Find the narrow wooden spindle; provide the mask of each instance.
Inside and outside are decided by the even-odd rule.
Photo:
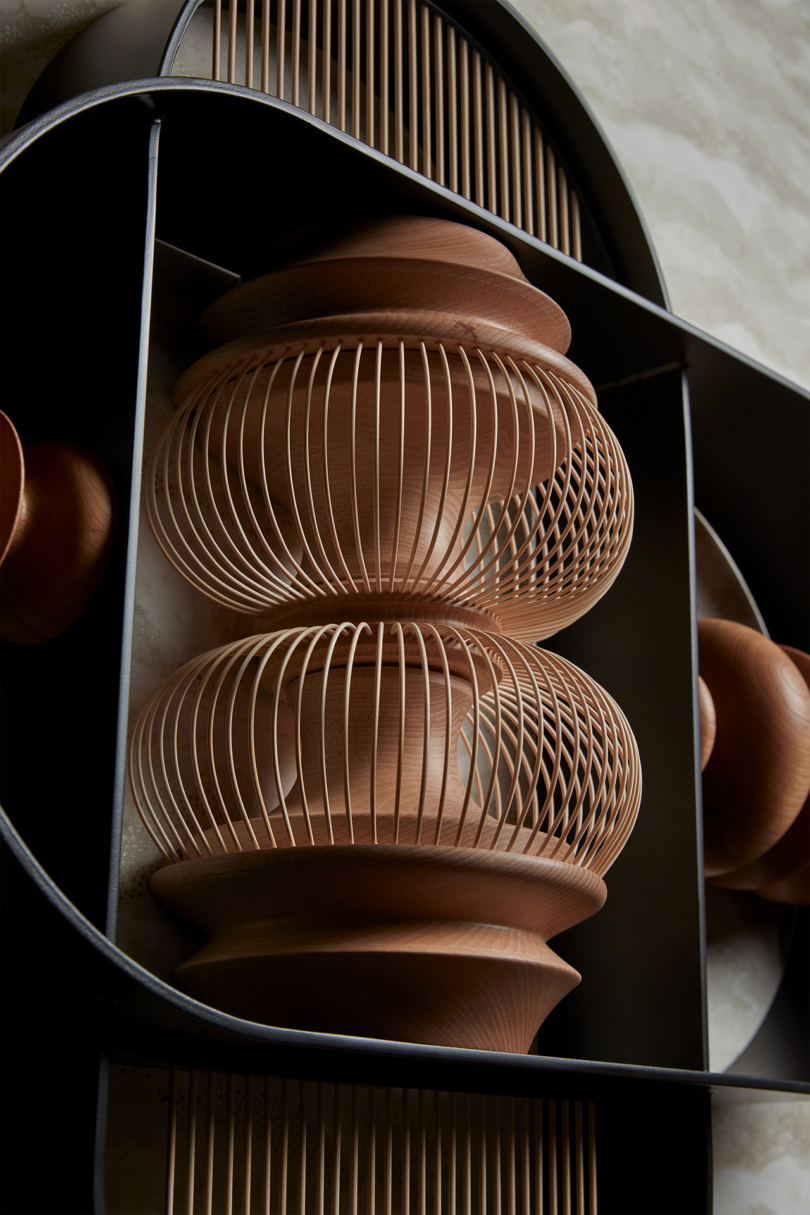
[[[196,1070],[192,1070],[190,1074],[188,1102],[188,1153],[185,1215],[194,1215],[196,1152],[197,1122],[197,1098],[198,1078]]]
[[[522,1208],[524,1215],[530,1215],[531,1207],[531,1150],[530,1127],[530,1103],[528,1098],[523,1098],[522,1102],[521,1141],[521,1169],[522,1191]]]
[[[374,113],[375,101],[375,20],[376,0],[366,0],[366,141],[370,146],[375,147],[375,117]]]
[[[402,3],[396,3],[394,9],[394,27],[395,49],[394,63],[395,71],[395,157],[398,162],[404,163],[404,103],[403,94],[404,80],[404,48]]]
[[[410,1111],[410,1089],[403,1089],[402,1095],[402,1215],[410,1215],[411,1206],[410,1201],[411,1140]]]
[[[525,218],[525,228],[533,236],[535,231],[534,215],[532,161],[531,124],[528,113],[523,109],[522,114],[522,168],[523,190],[523,211]]]
[[[512,193],[512,222],[519,227],[523,227],[523,203],[521,185],[526,170],[521,163],[521,150],[522,152],[520,121],[520,111],[517,97],[510,92],[511,146]]]
[[[508,107],[507,91],[505,81],[499,76],[498,81],[498,135],[500,178],[500,202],[499,215],[508,221],[511,217],[509,167]]]
[[[233,1215],[234,1160],[235,1148],[235,1073],[228,1073],[227,1088],[227,1119],[226,1142],[225,1193],[225,1215]]]
[[[301,39],[301,0],[293,0],[293,13],[291,47],[292,62],[291,67],[291,101],[294,106],[299,106],[300,61]]]
[[[546,166],[548,201],[548,242],[555,248],[559,248],[558,206],[556,162],[552,147],[546,146]]]
[[[418,1209],[420,1213],[427,1211],[427,1149],[426,1126],[426,1091],[421,1088],[418,1092]]]
[[[270,49],[270,30],[271,26],[270,9],[271,0],[262,0],[261,19],[261,70],[260,87],[262,92],[266,94],[270,92],[269,77]]]
[[[352,59],[351,66],[352,88],[352,135],[356,138],[360,139],[361,102],[360,104],[361,85],[361,0],[352,0]]]
[[[165,1202],[167,1215],[174,1215],[174,1202],[177,1138],[177,1093],[178,1075],[176,1067],[171,1067],[170,1072],[170,1086],[169,1093],[167,1159],[166,1182],[166,1198]]]
[[[548,1135],[549,1215],[558,1215],[558,1184],[557,1149],[556,1102],[551,1099],[548,1103]]]
[[[347,6],[348,0],[338,0],[338,126],[341,131],[346,131],[346,38]]]
[[[515,1097],[509,1097],[507,1108],[507,1205],[508,1215],[517,1215],[516,1168],[516,1142],[515,1119]]]
[[[412,169],[418,170],[418,53],[417,28],[417,15],[416,0],[408,0],[409,79],[409,164]]]
[[[536,234],[541,241],[547,241],[547,209],[545,185],[545,153],[542,135],[539,129],[535,127],[534,133],[535,153],[536,199],[536,213],[537,219]]]
[[[471,155],[472,149],[470,129],[470,86],[469,45],[465,38],[460,38],[460,105],[462,194],[466,199],[471,199]]]
[[[289,1081],[283,1078],[281,1088],[281,1132],[279,1170],[278,1205],[278,1215],[287,1215],[288,1166],[289,1162]]]
[[[457,57],[456,48],[456,32],[454,26],[449,25],[447,29],[447,87],[448,109],[449,181],[450,188],[455,192],[459,191],[458,157],[459,153],[458,127],[459,123]]]
[[[479,1208],[482,1212],[488,1210],[487,1195],[487,1174],[486,1151],[487,1144],[486,1129],[486,1098],[482,1094],[479,1098],[479,1119],[478,1172]]]
[[[206,1215],[213,1215],[213,1189],[216,1103],[216,1071],[209,1071],[208,1076],[206,1151],[204,1210]]]
[[[255,13],[255,0],[246,0],[246,41],[245,64],[245,87],[253,88],[254,58],[254,35]]]
[[[322,48],[322,114],[324,121],[331,124],[331,6],[332,0],[322,0],[323,7]]]
[[[271,1215],[272,1151],[272,1077],[266,1077],[264,1087],[264,1148],[262,1202],[262,1215]]]
[[[486,125],[487,196],[486,205],[491,212],[498,214],[497,182],[497,149],[496,126],[495,79],[492,65],[487,62],[485,66],[486,98]]]
[[[450,1127],[447,1158],[447,1172],[448,1176],[447,1193],[447,1203],[448,1215],[452,1215],[457,1209],[458,1152],[458,1094],[452,1092],[449,1096],[450,1112]]]
[[[492,1208],[495,1215],[502,1215],[502,1142],[501,1119],[501,1104],[500,1099],[497,1095],[494,1099],[493,1167],[493,1200]]]
[[[325,1084],[321,1080],[318,1084],[317,1095],[317,1146],[316,1179],[317,1211],[318,1215],[324,1215],[325,1209],[325,1174],[326,1152],[326,1112],[325,1103],[326,1099]]]
[[[558,189],[560,220],[560,247],[565,254],[570,255],[569,195],[567,177],[564,169],[561,165],[558,170]]]
[[[298,1215],[307,1215],[306,1189],[307,1159],[308,1109],[308,1082],[304,1080],[299,1082],[299,1167],[298,1190]]]
[[[578,196],[576,192],[572,190],[571,197],[572,225],[572,250],[574,258],[579,262],[582,262],[582,244],[581,223],[580,206]]]
[[[577,1215],[584,1215],[585,1209],[585,1198],[584,1194],[585,1186],[584,1151],[582,1120],[582,1103],[578,1100],[575,1104],[575,1140],[576,1194],[576,1209]]]
[[[215,82],[220,80],[221,42],[222,14],[222,0],[214,0],[213,33],[212,70],[212,78]]]
[[[238,0],[230,0],[229,7],[228,34],[227,61],[227,81],[232,84],[236,83],[236,53],[238,5]]]
[[[243,1215],[251,1215],[252,1199],[252,1169],[253,1147],[254,1099],[254,1079],[252,1074],[245,1078],[245,1119],[244,1142],[243,1171],[243,1188],[242,1209]]]
[[[342,1147],[342,1103],[343,1089],[341,1084],[335,1084],[334,1089],[333,1132],[332,1159],[332,1194],[331,1215],[339,1215],[340,1209],[340,1191]]]
[[[474,139],[475,175],[475,202],[481,206],[485,206],[484,183],[485,179],[484,156],[484,121],[483,114],[482,61],[479,53],[476,49],[473,53],[473,117]]]
[[[597,1169],[596,1146],[595,1115],[595,1105],[592,1101],[588,1106],[588,1173],[589,1195],[589,1215],[597,1215],[598,1202],[597,1197]]]
[[[308,69],[307,73],[308,95],[308,111],[315,116],[317,108],[317,26],[318,0],[309,0],[309,14],[307,39],[308,53]]]
[[[433,1146],[433,1167],[434,1215],[442,1215],[442,1187],[443,1167],[441,1121],[441,1091],[437,1090],[434,1093],[434,1123]]]
[[[380,149],[385,155],[389,155],[389,93],[390,89],[389,54],[390,37],[389,32],[389,7],[388,0],[382,0],[379,11],[380,15],[380,96],[379,107]]]
[[[385,1089],[385,1146],[384,1169],[384,1207],[385,1215],[392,1215],[393,1189],[393,1091],[390,1087]]]
[[[543,1115],[543,1105],[542,1100],[536,1100],[534,1104],[535,1122],[534,1149],[535,1171],[535,1215],[544,1215],[544,1200],[543,1193],[544,1171]]]
[[[351,1092],[351,1144],[350,1167],[350,1205],[351,1215],[358,1215],[359,1160],[359,1090],[357,1085],[353,1085]]]
[[[430,44],[430,12],[424,4],[421,8],[421,72],[422,94],[422,118],[423,174],[429,178],[433,177],[432,166],[432,128],[431,105],[431,67]]]
[[[368,1093],[368,1127],[367,1150],[367,1182],[368,1204],[368,1215],[376,1215],[376,1089],[370,1085]]]
[[[444,161],[445,157],[444,138],[444,100],[445,96],[444,75],[444,24],[439,14],[434,14],[434,74],[435,96],[435,180],[442,186],[445,182],[445,174]]]
[[[286,58],[286,0],[278,0],[277,21],[277,35],[276,44],[277,54],[276,77],[276,96],[284,100],[285,92]]]
[[[561,1107],[562,1129],[561,1160],[563,1187],[563,1215],[571,1215],[571,1170],[570,1147],[570,1115],[569,1102],[564,1100]]]

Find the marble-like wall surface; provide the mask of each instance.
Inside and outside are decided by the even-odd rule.
[[[684,5],[665,0],[512,0],[514,7],[537,32],[570,74],[614,147],[647,221],[676,313],[794,381],[810,387],[810,5],[804,0],[694,0]]]

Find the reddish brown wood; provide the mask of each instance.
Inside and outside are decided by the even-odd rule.
[[[588,871],[561,862],[479,850],[376,845],[268,850],[179,863],[157,871],[150,881],[157,898],[207,933],[207,944],[175,972],[179,983],[192,995],[227,1012],[261,1022],[305,1029],[472,1048],[526,1052],[541,1020],[579,980],[579,975],[548,948],[547,939],[600,910],[606,894],[603,881]]]
[[[114,494],[109,474],[99,457],[87,449],[71,443],[53,441],[36,444],[25,450],[24,488],[12,535],[3,561],[0,636],[20,644],[35,644],[56,637],[75,621],[91,600],[102,578],[111,549],[114,521]],[[7,427],[2,436],[3,446],[9,441]]]
[[[705,867],[707,877],[713,878],[751,863],[768,852],[794,823],[810,790],[810,693],[797,667],[777,645],[750,628],[729,621],[698,620],[700,671],[713,697],[717,713],[716,743],[703,777],[704,807]]]
[[[705,770],[710,758],[715,742],[717,723],[715,706],[710,692],[703,678],[699,676],[698,683],[700,722],[701,760],[701,771]]]
[[[782,902],[807,902],[807,872],[802,879],[799,875],[800,871],[806,871],[810,854],[810,793],[792,825],[770,849],[750,864],[714,879],[715,884],[729,888],[753,890]],[[781,646],[782,650],[789,656],[810,688],[810,656],[791,647]],[[772,887],[779,892],[772,897],[767,891]],[[791,890],[796,892],[797,898],[791,897]]]

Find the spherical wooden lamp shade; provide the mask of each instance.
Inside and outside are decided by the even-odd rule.
[[[561,309],[528,283],[499,241],[445,220],[389,218],[310,231],[294,262],[235,289],[208,309],[202,327],[219,346],[181,377],[177,413],[151,457],[147,501],[150,523],[166,555],[190,583],[221,604],[264,618],[268,631],[194,659],[155,692],[139,716],[131,742],[129,777],[144,824],[168,863],[151,878],[155,896],[202,930],[207,943],[177,971],[178,982],[198,998],[243,1017],[306,1029],[524,1052],[546,1014],[580,977],[548,948],[547,939],[599,910],[606,893],[602,877],[625,843],[638,811],[642,782],[635,741],[620,708],[586,674],[531,644],[581,616],[605,592],[622,567],[632,534],[632,487],[622,451],[598,412],[591,384],[564,355],[571,333]]]
[[[571,334],[562,310],[525,280],[512,256],[494,239],[447,221],[408,218],[379,221],[359,248],[355,231],[310,260],[236,288],[209,310],[208,330],[221,338],[247,325],[249,334],[213,351],[183,375],[175,393],[179,410],[152,457],[147,505],[152,528],[167,557],[198,589],[231,608],[267,617],[270,628],[342,618],[392,617],[455,610],[457,623],[497,629],[531,641],[550,635],[585,613],[611,585],[625,560],[632,533],[632,486],[621,448],[598,412],[588,379],[562,355]]]

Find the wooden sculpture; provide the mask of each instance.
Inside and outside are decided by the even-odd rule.
[[[741,889],[756,889],[780,882],[807,864],[810,843],[807,801],[810,790],[810,686],[807,655],[780,647],[754,630],[734,622],[702,619],[698,621],[701,678],[705,679],[717,710],[716,742],[703,779],[705,862],[706,876],[716,884]]]
[[[560,308],[525,280],[512,256],[494,239],[445,220],[388,218],[307,233],[308,254],[230,292],[208,310],[202,328],[221,345],[188,371],[177,386],[178,411],[152,456],[147,499],[151,525],[166,555],[191,583],[219,602],[265,619],[268,631],[194,659],[156,690],[138,717],[130,748],[130,780],[143,822],[168,863],[151,878],[155,896],[205,932],[207,944],[177,971],[178,981],[196,997],[243,1017],[303,1028],[525,1052],[541,1020],[580,977],[548,949],[548,938],[597,911],[606,896],[602,878],[632,830],[642,790],[637,748],[622,711],[583,671],[529,644],[577,618],[603,594],[621,568],[632,532],[632,490],[622,452],[598,413],[588,380],[563,356],[571,333]]]
[[[110,476],[98,455],[74,443],[54,441],[37,443],[23,450],[14,425],[0,412],[0,554],[2,590],[0,613],[0,636],[19,644],[35,644],[57,637],[82,614],[98,588],[111,552],[114,523],[114,495]]]
[[[714,747],[717,726],[716,711],[713,699],[705,681],[699,675],[698,680],[700,738],[700,763],[701,771],[705,770],[711,756]]]

